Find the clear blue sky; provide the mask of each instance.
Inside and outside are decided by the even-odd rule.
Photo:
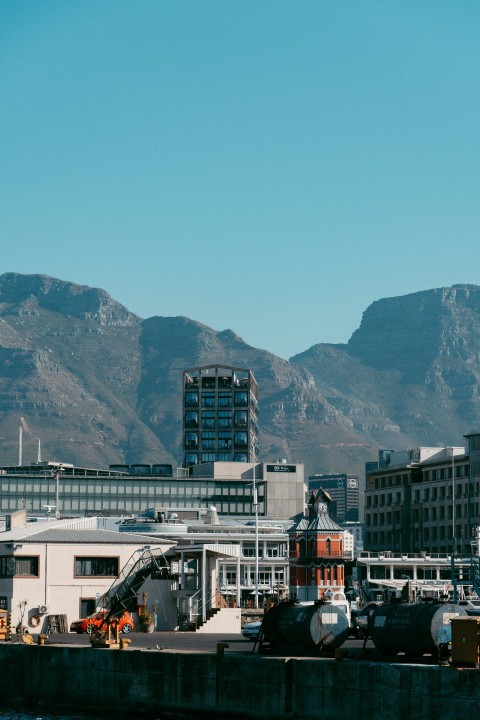
[[[185,315],[219,330],[231,328],[250,344],[286,358],[319,342],[347,342],[367,306],[377,299],[458,283],[480,284],[480,41],[480,3],[476,0],[283,1],[279,0],[0,0],[0,272],[40,273],[103,289],[141,317]]]

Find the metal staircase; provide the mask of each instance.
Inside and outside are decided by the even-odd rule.
[[[97,607],[107,609],[106,621],[120,616],[124,611],[135,612],[137,608],[137,593],[147,578],[153,573],[168,570],[169,566],[161,550],[152,551],[148,548],[142,548],[135,551],[107,592],[97,600]]]

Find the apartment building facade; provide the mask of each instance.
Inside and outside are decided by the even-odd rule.
[[[218,462],[253,462],[257,461],[258,445],[258,387],[252,372],[248,369],[216,364],[186,369],[183,374],[183,467],[190,467],[205,463]]]
[[[465,435],[468,447],[421,447],[404,452],[384,451],[379,453],[378,469],[366,474],[364,546],[366,550],[377,552],[385,550],[402,553],[454,553],[459,556],[470,555],[477,525],[480,521],[480,433],[474,432]]]

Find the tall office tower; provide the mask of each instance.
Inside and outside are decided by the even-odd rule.
[[[209,462],[256,462],[258,445],[258,387],[251,370],[221,365],[210,365],[185,370],[183,374],[183,436],[184,466],[188,467]]]
[[[332,498],[332,504],[329,510],[330,516],[338,523],[342,524],[349,521],[354,522],[358,522],[359,518],[359,487],[358,476],[344,473],[338,473],[336,474],[317,474],[309,476],[308,483],[308,487],[310,491],[320,489],[326,490]]]

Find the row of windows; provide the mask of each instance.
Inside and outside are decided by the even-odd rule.
[[[244,377],[240,378],[236,375],[214,376],[192,377],[187,374],[185,376],[185,388],[193,389],[198,388],[200,383],[201,383],[202,388],[214,388],[218,385],[218,388],[231,388],[232,386],[239,387],[249,387],[249,377]]]
[[[266,549],[262,547],[262,544],[259,545],[259,557],[266,557],[270,558],[277,557],[286,557],[287,553],[286,543],[276,543],[274,544],[267,544]],[[255,543],[249,543],[247,542],[242,544],[242,553],[243,557],[255,557]]]
[[[408,484],[409,477],[415,480],[420,478],[412,472],[412,476],[406,473],[382,476],[375,476],[370,479],[370,484],[376,489],[381,489]],[[438,481],[452,479],[452,464],[437,468],[422,470],[421,477],[424,482]],[[455,465],[455,478],[464,478],[468,477],[469,471],[468,463],[464,463],[460,465]]]
[[[417,488],[414,490],[412,498],[413,503],[430,502],[442,502],[446,500],[451,500],[453,496],[453,487],[444,485],[439,487],[426,487],[421,489]],[[388,507],[394,504],[398,504],[402,503],[402,494],[399,492],[374,495],[375,494],[366,494],[366,509],[382,506]],[[480,497],[480,482],[470,483],[458,483],[455,487],[455,499],[459,500],[471,497]]]
[[[198,465],[199,463],[220,462],[229,462],[233,461],[238,462],[248,462],[248,452],[237,452],[233,453],[229,452],[204,452],[198,453],[190,452],[185,454],[185,466],[188,467]]]
[[[214,429],[218,424],[218,427],[231,428],[233,426],[237,428],[241,428],[248,427],[248,411],[234,411],[232,423],[232,411],[218,411],[218,414],[213,411],[203,411],[199,419],[199,411],[189,410],[185,412],[184,420],[185,428],[191,428],[193,429],[201,427],[205,429]]]
[[[77,557],[75,560],[75,577],[117,577],[119,572],[119,557]],[[38,556],[19,556],[15,557],[7,556],[0,556],[0,577],[39,577],[39,560]]]
[[[212,392],[202,392],[201,395],[197,392],[187,391],[184,397],[184,403],[186,408],[195,408],[199,407],[201,399],[201,406],[205,408],[222,407],[248,407],[249,403],[249,394],[244,391],[235,391],[232,396],[232,392],[219,391],[218,393]]]
[[[266,585],[271,586],[277,584],[283,584],[285,581],[285,568],[259,568],[258,575],[258,581],[260,585]],[[230,586],[237,586],[237,571],[235,566],[226,566],[225,568],[221,568],[220,572],[224,583]],[[250,569],[242,568],[240,574],[240,585],[254,586],[256,582],[255,572]]]
[[[185,433],[184,446],[187,449],[198,449],[200,442],[204,450],[214,450],[218,448],[220,450],[228,450],[232,448],[232,437],[222,437],[216,438],[214,433],[207,432],[200,436],[198,432],[189,431]],[[247,449],[248,445],[248,433],[243,431],[236,431],[233,437],[233,445],[235,449]]]

